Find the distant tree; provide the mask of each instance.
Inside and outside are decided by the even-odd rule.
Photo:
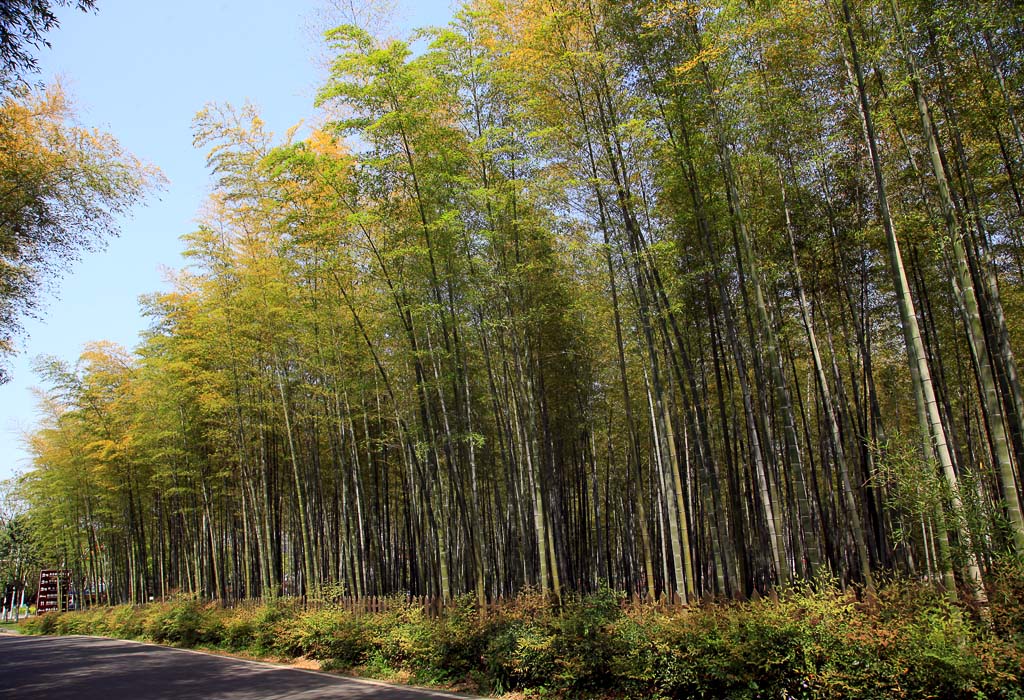
[[[26,520],[27,503],[18,495],[18,484],[16,479],[0,481],[0,585],[26,580],[28,570],[38,565],[38,551],[37,544],[28,527]]]

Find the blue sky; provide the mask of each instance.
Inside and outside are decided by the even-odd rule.
[[[127,150],[160,168],[169,181],[167,187],[121,220],[121,234],[101,252],[88,253],[56,286],[58,297],[48,299],[42,320],[26,322],[28,336],[12,366],[13,381],[0,387],[0,480],[30,467],[20,436],[35,423],[35,400],[32,389],[39,381],[31,372],[31,358],[46,353],[73,363],[89,341],[108,340],[132,348],[145,324],[138,311],[138,296],[163,288],[166,269],[182,266],[180,236],[190,231],[210,186],[203,153],[192,147],[191,121],[195,113],[209,102],[254,103],[270,128],[279,135],[298,121],[314,117],[313,95],[323,73],[316,63],[320,52],[314,30],[317,13],[330,3],[325,0],[177,0],[171,3],[148,0],[99,0],[98,12],[86,14],[66,8],[60,10],[61,28],[48,36],[54,48],[40,52],[41,79],[48,82],[59,76],[78,107],[80,123],[112,132]],[[451,15],[449,0],[397,0],[396,31],[445,23]]]

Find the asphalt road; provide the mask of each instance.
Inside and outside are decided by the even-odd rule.
[[[275,665],[141,643],[89,637],[29,637],[2,634],[0,638],[0,698],[55,700],[170,700],[204,699],[247,700],[306,700],[321,699],[350,700],[466,700],[464,696],[391,686]]]

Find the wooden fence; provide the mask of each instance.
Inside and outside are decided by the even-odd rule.
[[[446,610],[453,606],[453,601],[444,601],[439,597],[416,596],[389,596],[385,597],[375,596],[365,596],[361,597],[345,596],[321,603],[338,607],[355,614],[363,614],[384,613],[399,608],[409,606],[422,608],[429,617],[434,618],[442,616]]]
[[[384,613],[403,607],[419,607],[431,619],[442,617],[459,604],[456,600],[443,601],[440,597],[422,596],[402,596],[345,596],[322,601],[307,601],[307,607],[335,606],[354,614],[367,614]],[[667,592],[654,601],[646,595],[634,594],[623,598],[621,604],[624,609],[647,607],[653,606],[665,611],[681,610],[686,607],[679,595],[674,592]],[[499,598],[488,602],[485,611],[487,615],[499,614],[504,608],[515,604],[516,598]]]

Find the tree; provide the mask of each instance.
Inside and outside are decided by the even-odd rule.
[[[1012,345],[1019,341],[1024,255],[1019,228],[1020,33],[1009,14],[937,0],[888,0],[654,2],[647,0],[474,0],[447,27],[421,32],[424,48],[345,25],[327,35],[336,56],[319,99],[328,110],[327,127],[277,145],[253,110],[207,109],[196,120],[196,143],[207,147],[216,186],[196,231],[185,236],[190,267],[146,303],[153,325],[135,354],[93,347],[76,369],[48,373],[60,388],[34,441],[37,468],[27,482],[33,522],[53,522],[44,544],[86,567],[120,601],[178,589],[227,600],[338,589],[359,597],[400,592],[444,598],[472,592],[480,603],[533,586],[553,596],[602,585],[656,598],[745,597],[820,572],[870,595],[879,572],[890,570],[972,592],[976,605],[998,558],[1020,551],[1021,392]]]
[[[53,7],[75,6],[83,12],[95,9],[95,0],[54,0],[53,4],[48,0],[0,0],[0,95],[19,85],[25,85],[25,74],[38,72],[37,60],[32,54],[33,49],[51,46],[45,35],[60,26]]]
[[[100,248],[108,237],[117,234],[117,218],[162,181],[159,172],[126,152],[112,135],[76,125],[73,106],[60,83],[41,91],[18,90],[6,96],[0,108],[0,362],[13,353],[25,317],[38,313],[41,293],[83,252]],[[0,382],[6,381],[6,371],[0,365]]]
[[[16,479],[0,482],[0,585],[5,586],[10,583],[25,583],[30,577],[31,571],[40,564],[40,549],[37,541],[27,523],[27,503],[18,493],[18,483]]]

